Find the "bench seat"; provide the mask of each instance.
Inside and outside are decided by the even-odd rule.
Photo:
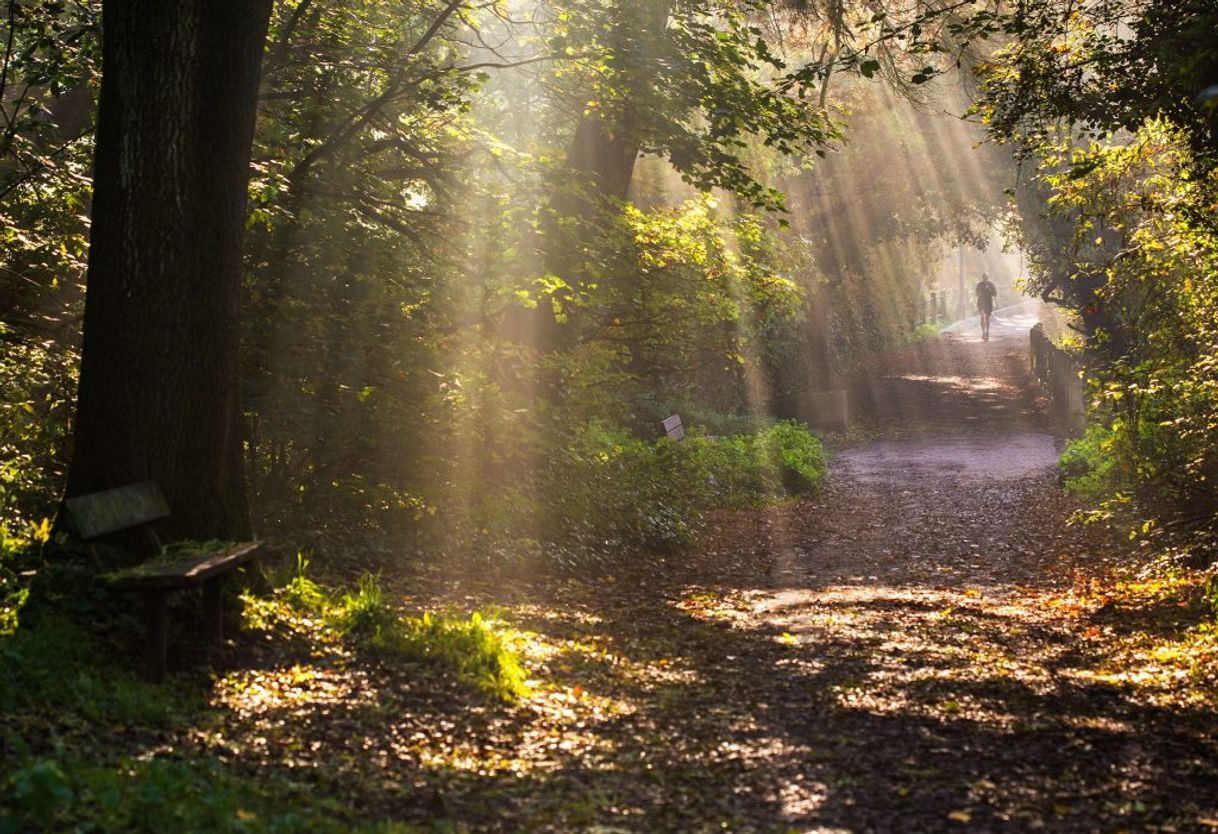
[[[225,573],[253,559],[259,546],[257,541],[237,543],[218,551],[186,551],[170,561],[151,561],[129,568],[107,574],[104,578],[113,589],[122,590],[171,589],[185,587]]]

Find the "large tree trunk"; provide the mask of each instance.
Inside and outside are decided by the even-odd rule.
[[[600,116],[588,114],[581,118],[568,151],[565,167],[566,178],[554,196],[553,205],[560,214],[574,214],[587,221],[596,221],[596,212],[606,209],[610,200],[625,201],[628,195],[641,145],[637,130],[637,118],[632,108],[626,107],[620,117],[607,124]]]
[[[103,7],[103,70],[99,109],[82,365],[74,451],[67,494],[81,494],[146,479],[159,483],[172,509],[170,534],[198,539],[245,537],[250,529],[242,470],[238,311],[247,181],[261,58],[272,0],[217,4],[199,0],[106,0]]]

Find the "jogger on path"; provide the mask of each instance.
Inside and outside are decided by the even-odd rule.
[[[988,342],[989,338],[990,322],[994,307],[994,302],[997,292],[995,285],[989,279],[988,273],[983,273],[981,280],[976,286],[976,295],[983,340]]]

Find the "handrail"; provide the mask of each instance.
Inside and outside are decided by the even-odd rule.
[[[1052,342],[1046,334],[1042,323],[1038,323],[1030,329],[1030,342],[1032,371],[1039,381],[1051,394],[1056,410],[1073,432],[1082,433],[1086,420],[1086,406],[1084,369],[1070,354]]]

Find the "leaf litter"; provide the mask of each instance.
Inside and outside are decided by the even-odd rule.
[[[1067,526],[1073,509],[1048,466],[988,479],[952,468],[886,466],[882,477],[852,473],[849,450],[882,440],[889,456],[911,441],[924,462],[938,437],[1001,448],[1005,437],[1060,433],[1028,378],[1021,341],[1009,337],[984,344],[956,338],[910,347],[862,370],[853,383],[864,420],[840,443],[843,454],[821,496],[778,508],[718,514],[712,534],[691,552],[635,560],[599,577],[471,576],[442,567],[385,581],[402,610],[493,609],[529,673],[531,694],[513,705],[489,701],[442,670],[354,652],[302,630],[281,640],[254,629],[238,637],[230,671],[216,674],[207,708],[190,725],[160,732],[154,739],[112,728],[71,729],[94,745],[215,758],[249,779],[286,781],[310,795],[330,797],[360,816],[449,831],[752,832],[843,831],[1218,831],[1218,748],[1212,649],[1201,574],[1181,574],[1170,580],[1131,579],[1129,552],[1096,527]],[[969,379],[985,379],[984,398],[968,388]]]

